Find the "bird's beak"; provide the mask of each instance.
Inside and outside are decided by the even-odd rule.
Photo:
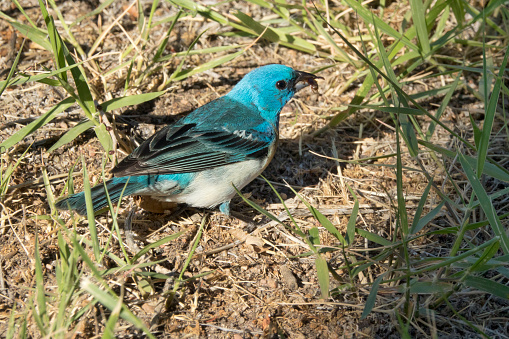
[[[302,89],[308,86],[312,86],[311,87],[315,92],[318,88],[318,84],[315,79],[323,79],[323,77],[320,77],[310,73],[300,71],[296,71],[297,75],[294,85],[295,92],[297,92]]]

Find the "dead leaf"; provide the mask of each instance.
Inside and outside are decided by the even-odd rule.
[[[250,235],[246,232],[242,230],[238,229],[232,229],[231,231],[230,229],[230,234],[234,236],[237,240],[244,241],[245,241],[247,245],[253,245],[259,247],[263,247],[264,243],[262,239],[261,238]]]

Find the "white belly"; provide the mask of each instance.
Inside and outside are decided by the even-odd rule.
[[[200,207],[211,208],[231,199],[236,193],[233,185],[240,190],[259,175],[268,164],[270,158],[263,160],[251,160],[224,166],[200,172],[195,177],[182,193],[173,195],[154,197],[160,200],[172,202],[183,203],[196,207]]]

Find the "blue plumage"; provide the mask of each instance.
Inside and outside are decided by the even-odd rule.
[[[229,215],[229,201],[236,193],[232,185],[241,189],[261,173],[273,157],[278,137],[279,117],[281,110],[297,91],[309,85],[316,89],[316,76],[281,65],[268,65],[256,69],[249,73],[227,94],[197,109],[179,121],[160,130],[142,144],[112,170],[115,177],[105,182],[112,202],[118,201],[125,186],[124,195],[149,195],[158,200],[183,203],[193,206],[210,208],[220,205],[221,212]],[[85,198],[82,191],[56,203],[59,209],[71,208],[82,214],[86,214]],[[108,205],[103,183],[92,188],[94,212]]]

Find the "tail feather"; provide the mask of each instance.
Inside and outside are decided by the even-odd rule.
[[[128,182],[128,177],[112,178],[106,182],[106,185],[109,197],[112,203],[118,202],[121,196],[126,196],[131,195],[144,188],[142,184],[133,180]],[[86,215],[87,211],[84,191],[79,193],[74,194],[64,199],[59,201],[55,204],[58,209],[65,210],[71,209],[74,210],[81,215]],[[108,206],[108,202],[104,182],[95,186],[91,190],[91,195],[94,212]]]

